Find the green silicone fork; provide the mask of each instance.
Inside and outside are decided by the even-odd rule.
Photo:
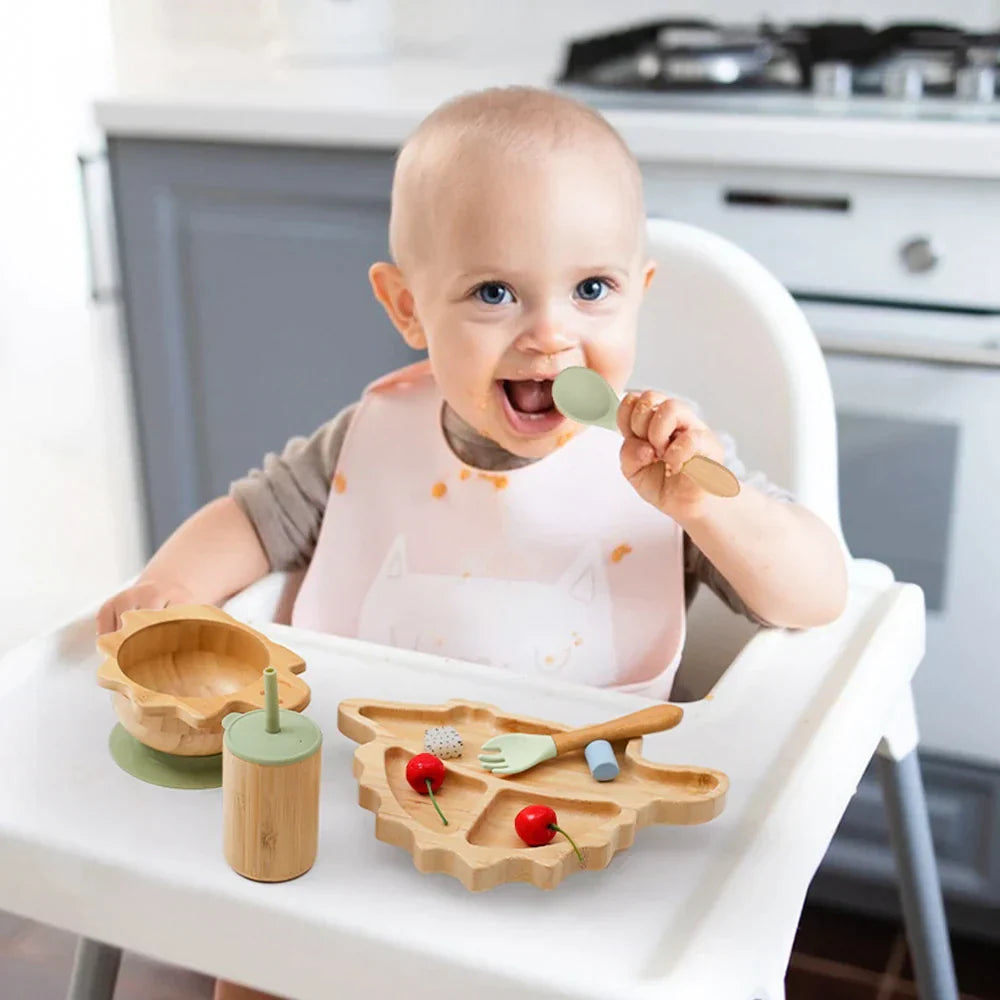
[[[514,733],[502,734],[494,737],[482,745],[479,759],[483,767],[494,774],[509,775],[520,773],[560,754],[586,747],[591,741],[603,739],[609,741],[628,739],[673,728],[681,721],[683,710],[676,705],[662,704],[649,707],[601,724],[567,731],[550,735]]]

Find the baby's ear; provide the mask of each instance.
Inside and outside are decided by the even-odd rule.
[[[402,273],[395,265],[385,262],[377,262],[369,268],[369,278],[375,297],[381,304],[406,343],[415,350],[425,349],[427,345],[425,333],[415,310],[415,301]]]

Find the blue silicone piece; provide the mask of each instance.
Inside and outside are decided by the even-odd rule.
[[[619,766],[612,747],[609,742],[602,740],[594,740],[585,747],[585,756],[592,775],[598,781],[611,781],[619,774]]]

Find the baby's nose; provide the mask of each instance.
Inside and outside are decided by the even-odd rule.
[[[548,318],[538,318],[528,326],[516,341],[516,347],[525,353],[539,353],[549,355],[559,353],[571,348],[576,343],[572,335],[563,324]]]

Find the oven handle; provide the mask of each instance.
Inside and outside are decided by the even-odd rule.
[[[817,331],[816,336],[823,351],[832,354],[926,362],[960,367],[984,369],[1000,369],[1000,340],[993,346],[975,346],[937,340],[919,340],[910,338],[868,337]]]

